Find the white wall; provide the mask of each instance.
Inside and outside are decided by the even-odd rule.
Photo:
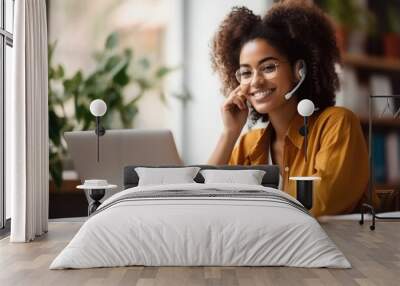
[[[169,18],[169,22],[166,30],[164,42],[165,64],[170,67],[179,67],[176,71],[170,74],[165,81],[165,87],[168,100],[167,113],[165,119],[167,127],[172,130],[179,154],[183,157],[183,141],[184,118],[183,105],[181,101],[172,96],[174,94],[181,94],[185,92],[184,85],[184,17],[183,12],[185,0],[166,0],[169,8],[168,14],[175,16]]]
[[[168,107],[163,106],[155,96],[149,95],[140,102],[139,113],[135,123],[135,128],[170,128],[173,132],[178,150],[185,163],[205,163],[214,148],[222,128],[222,124],[219,112],[220,106],[224,98],[220,93],[220,87],[218,77],[211,71],[210,50],[210,44],[213,36],[222,20],[230,11],[232,7],[241,5],[246,6],[256,13],[263,14],[273,0],[164,0],[167,4],[164,14],[167,28],[162,46],[166,65],[170,67],[181,66],[179,70],[171,74],[166,82],[168,102]],[[86,18],[80,15],[84,12],[74,13],[60,10],[63,6],[85,7],[89,4],[75,1],[68,3],[64,0],[57,0],[52,5],[52,20],[55,24],[50,29],[50,39],[59,39],[57,50],[57,62],[68,63],[67,70],[75,70],[78,66],[89,68],[93,48],[84,48],[80,46],[76,52],[87,52],[84,56],[80,56],[76,63],[77,55],[71,58],[70,47],[64,43],[71,35],[76,39],[76,25],[85,23],[87,27],[84,34],[81,28],[79,33],[81,38],[93,37],[97,35],[97,44],[102,45],[104,38],[99,36],[108,34],[100,29],[100,32],[92,27],[97,27],[92,20],[86,23]],[[193,98],[185,107],[181,102],[170,95],[174,93],[182,93],[187,90]],[[103,8],[112,3],[107,0],[102,0],[90,14],[94,17],[99,17]],[[101,24],[108,19],[107,29],[114,30],[118,28],[114,22],[114,18],[109,15],[115,15],[114,9]],[[78,23],[66,30],[62,24],[72,20]],[[140,0],[126,2],[139,4]],[[87,41],[79,41],[80,45],[89,43]],[[79,64],[75,69],[73,63]],[[82,62],[81,58],[84,58],[86,62]],[[66,49],[64,55],[62,49]],[[97,31],[99,35],[92,32]]]
[[[210,53],[211,40],[220,23],[223,19],[230,11],[233,6],[245,6],[252,10],[254,13],[261,14],[265,13],[272,0],[221,0],[217,1],[213,0],[188,0],[184,2],[184,20],[185,24],[184,41],[184,55],[185,71],[184,81],[194,100],[187,105],[185,119],[186,127],[183,131],[182,138],[183,145],[182,156],[185,162],[189,164],[206,163],[216,144],[222,128],[222,123],[219,109],[224,99],[220,92],[220,84],[217,75],[213,73],[211,68]]]

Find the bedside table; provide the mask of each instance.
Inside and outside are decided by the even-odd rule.
[[[90,197],[93,201],[89,204],[88,209],[88,216],[89,216],[97,210],[97,209],[101,204],[100,200],[104,197],[106,189],[113,189],[117,187],[117,185],[108,184],[106,180],[85,180],[83,185],[81,185],[77,186],[77,189],[81,189],[89,191],[88,192]]]

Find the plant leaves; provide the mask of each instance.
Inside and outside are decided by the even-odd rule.
[[[135,117],[138,112],[138,109],[136,105],[128,105],[123,107],[123,112],[120,113],[120,118],[124,128],[129,128],[131,127],[133,122],[133,118]]]
[[[60,138],[60,131],[62,128],[62,126],[58,117],[53,110],[49,110],[49,139],[53,141],[55,145],[59,145],[61,141]]]
[[[126,48],[123,52],[126,58],[128,58],[130,61],[133,57],[133,50],[130,48]]]
[[[133,49],[118,50],[119,35],[115,32],[109,35],[104,44],[104,48],[93,55],[96,64],[94,70],[84,74],[80,69],[71,76],[67,76],[63,65],[52,63],[56,44],[49,44],[48,54],[49,58],[48,74],[49,78],[49,142],[50,174],[57,186],[61,186],[63,167],[62,163],[67,151],[66,145],[63,133],[70,130],[84,130],[93,129],[95,125],[95,119],[90,112],[89,107],[91,101],[98,98],[102,99],[106,102],[108,111],[102,119],[102,125],[107,128],[115,127],[116,116],[120,116],[120,121],[124,128],[129,128],[133,125],[134,119],[139,112],[137,103],[145,95],[147,90],[160,90],[161,79],[177,68],[163,66],[156,69],[152,69],[150,60],[144,57],[132,63],[133,59]],[[125,89],[131,82],[139,87],[138,95],[127,103],[124,101]],[[74,114],[66,116],[63,105],[68,106],[72,99]],[[160,97],[162,101],[166,102],[165,94],[161,90]],[[63,90],[60,90],[60,83]]]
[[[81,70],[75,73],[75,74],[71,79],[67,79],[63,81],[63,83],[64,89],[66,93],[72,93],[72,94],[77,92],[79,88],[79,86],[82,82],[83,78]]]
[[[147,79],[143,78],[136,78],[136,82],[139,86],[141,90],[146,90],[152,88],[152,85]]]
[[[117,32],[113,32],[107,37],[105,45],[105,48],[108,50],[114,49],[118,44],[118,36]]]
[[[141,58],[138,62],[138,63],[144,71],[148,70],[150,66],[150,61],[146,58]]]
[[[57,68],[55,77],[57,78],[55,79],[62,79],[64,76],[64,69],[62,65],[58,65]]]
[[[62,182],[62,175],[63,169],[62,162],[60,154],[59,154],[55,152],[49,151],[49,164],[51,167],[49,171],[50,171],[50,175],[54,182],[57,191],[61,188]]]
[[[104,72],[113,72],[113,71],[116,67],[117,66],[122,64],[120,62],[124,60],[118,55],[114,55],[110,57],[106,60],[106,63],[104,67]],[[123,66],[125,64],[123,63],[122,63]]]
[[[127,73],[127,69],[128,65],[125,65],[118,73],[114,75],[113,80],[115,83],[122,87],[128,84],[130,80],[130,78]]]
[[[162,66],[164,67],[162,67],[158,68],[155,74],[155,76],[157,79],[161,79],[162,78],[173,71],[175,70],[167,67]]]

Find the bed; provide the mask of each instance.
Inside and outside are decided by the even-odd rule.
[[[266,172],[260,185],[205,183],[200,173],[195,178],[195,183],[145,186],[138,186],[139,177],[135,170],[136,166],[129,166],[124,169],[124,190],[107,199],[85,223],[71,241],[52,262],[49,269],[112,267],[136,265],[153,266],[272,266],[350,268],[350,264],[343,254],[330,239],[318,223],[298,201],[276,188],[279,180],[279,172],[277,166],[262,165],[249,167],[237,166],[221,166],[217,169],[230,169],[251,168],[260,169]],[[214,166],[199,165],[202,170],[218,168]]]

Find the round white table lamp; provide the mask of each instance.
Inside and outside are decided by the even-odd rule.
[[[307,117],[312,115],[315,109],[314,103],[310,100],[308,99],[304,99],[300,101],[297,106],[297,110],[300,115],[304,117]]]
[[[313,207],[313,181],[322,179],[320,177],[310,176],[300,176],[298,177],[289,177],[290,180],[296,181],[296,197],[298,201],[299,201],[309,210]],[[304,136],[304,154],[305,162],[307,162],[307,139],[308,141],[307,134],[308,136],[307,118],[313,114],[315,110],[315,105],[310,99],[304,99],[299,102],[297,106],[297,110],[300,115],[304,117],[304,125],[299,131],[302,136]]]
[[[100,117],[101,117],[105,114],[107,110],[107,106],[105,102],[103,100],[99,99],[94,99],[90,104],[90,111],[92,115],[96,117],[96,127],[95,132],[97,136],[97,162],[99,162],[99,136],[103,136],[105,133],[105,128],[100,125]]]
[[[100,99],[95,99],[97,100],[93,100],[90,104],[90,112],[96,117],[101,117],[105,114],[107,110],[107,106],[105,102],[104,101]]]

